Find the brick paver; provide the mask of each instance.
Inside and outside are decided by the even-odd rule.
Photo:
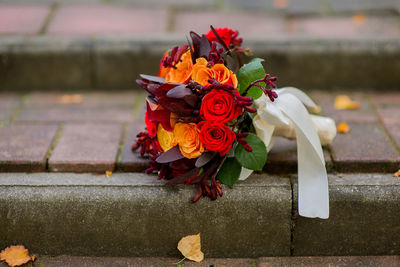
[[[57,128],[58,127],[49,125],[45,126],[37,125],[11,125],[0,128],[0,171],[7,172],[30,172],[45,171],[46,165],[46,155],[56,134]]]
[[[362,123],[373,122],[377,122],[378,119],[369,103],[365,94],[359,93],[347,93],[349,92],[341,93],[339,92],[334,94],[326,92],[318,91],[314,91],[310,95],[315,102],[322,107],[322,114],[326,116],[332,117],[337,123],[344,122],[357,122]],[[339,110],[335,109],[334,104],[335,96],[339,95],[344,94],[349,96],[353,100],[359,102],[361,106],[360,109],[350,110]]]
[[[352,16],[351,15],[339,17],[321,17],[315,16],[294,18],[288,21],[288,29],[289,33],[296,34],[309,35],[328,38],[343,37],[352,37],[361,35],[380,36],[384,35],[387,36],[400,36],[400,22],[397,16],[373,16],[362,14],[356,14]]]
[[[397,146],[398,149],[400,149],[400,94],[390,93],[385,94],[375,95],[371,97],[372,101],[375,105],[379,116],[384,126],[388,132],[390,136]]]
[[[379,124],[375,123],[366,123],[362,124],[358,123],[347,123],[350,127],[350,132],[346,134],[340,134],[334,139],[332,147],[333,153],[333,157],[337,170],[341,172],[355,172],[359,171],[370,172],[395,172],[400,166],[400,156],[390,142],[390,141]]]
[[[283,18],[279,17],[274,17],[263,13],[245,12],[214,12],[216,11],[208,12],[185,12],[176,13],[174,27],[174,31],[179,32],[186,33],[192,30],[199,33],[207,33],[210,29],[210,25],[217,27],[224,27],[228,26],[232,28],[240,31],[241,36],[264,36],[267,34],[277,34],[285,32],[285,22]],[[253,26],[257,24],[257,27]]]
[[[143,122],[139,124],[130,125],[127,132],[125,136],[124,145],[122,152],[121,160],[118,164],[118,169],[123,171],[134,172],[139,172],[144,170],[148,168],[148,159],[140,157],[139,150],[132,152],[131,148],[136,139],[136,135],[145,129]]]
[[[119,145],[122,133],[122,125],[83,124],[66,124],[58,143],[53,152],[49,160],[49,168],[51,171],[66,172],[98,172],[113,171],[115,167]]]
[[[21,100],[21,97],[17,95],[3,94],[5,95],[1,95],[0,100],[0,122],[4,123],[8,121],[18,106]]]
[[[20,5],[0,4],[0,34],[35,34],[39,32],[50,10],[49,6],[45,5],[36,5],[28,4]]]
[[[82,93],[74,93],[36,92],[29,94],[28,100],[24,103],[24,107],[33,108],[67,107],[88,108],[117,108],[115,107],[124,108],[132,108],[138,93],[132,90],[127,92],[103,93],[98,92]]]
[[[105,5],[100,4],[96,5],[66,5],[59,8],[56,13],[53,22],[49,25],[48,34],[98,34],[127,33],[160,33],[165,31],[166,23],[166,13],[164,10],[150,9],[140,9],[133,7],[128,7],[112,5]]]
[[[20,113],[15,122],[43,122],[47,123],[58,122],[132,122],[132,108],[97,108],[89,109],[85,108],[65,107],[58,107],[56,108],[49,108],[45,109],[41,108],[24,108]]]

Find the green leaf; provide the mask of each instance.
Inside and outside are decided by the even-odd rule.
[[[241,144],[238,144],[235,150],[235,157],[242,166],[248,169],[255,170],[262,170],[266,162],[267,156],[267,152],[265,144],[262,141],[256,134],[249,133],[248,137],[244,138],[248,143],[251,147],[253,151],[251,152],[246,151]]]
[[[231,158],[227,158],[219,171],[217,176],[218,180],[227,185],[231,187],[235,184],[239,177],[241,172],[241,166],[236,159],[236,158],[232,157]]]
[[[239,86],[239,90],[241,94],[242,94],[249,85],[256,80],[264,78],[266,74],[263,66],[261,62],[265,61],[264,60],[260,58],[254,58],[248,63],[244,65],[239,69],[237,77],[238,78]],[[263,92],[260,88],[253,86],[248,90],[247,96],[253,97],[255,99],[259,98],[262,94]],[[264,82],[259,85],[265,86]]]

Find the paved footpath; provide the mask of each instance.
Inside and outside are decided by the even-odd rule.
[[[135,135],[143,128],[144,94],[137,89],[129,92],[68,94],[35,92],[24,95],[0,94],[0,172],[92,172],[103,173],[107,171],[143,171],[146,162],[130,151]],[[400,168],[400,119],[400,93],[351,92],[350,96],[361,103],[360,110],[335,110],[333,104],[336,93],[313,91],[309,94],[322,106],[323,114],[334,118],[337,123],[346,122],[352,130],[347,134],[338,134],[331,147],[325,147],[325,156],[328,171],[332,173],[351,172],[380,172],[393,173]],[[296,173],[296,142],[283,139],[279,139],[269,155],[265,170],[269,173]]]

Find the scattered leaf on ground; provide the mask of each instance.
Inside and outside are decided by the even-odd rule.
[[[393,177],[400,177],[400,168],[398,171],[393,174]]]
[[[106,171],[105,173],[107,178],[108,178],[112,175],[112,171]]]
[[[337,129],[338,132],[341,133],[348,133],[350,130],[350,126],[349,128],[348,124],[343,122],[343,123],[338,124]]]
[[[34,261],[35,260],[35,256],[29,256],[29,252],[27,248],[26,250],[25,247],[21,245],[16,245],[18,246],[11,246],[4,249],[0,254],[0,259],[1,261],[5,261],[10,267],[18,266],[22,265],[30,261]]]
[[[359,26],[363,25],[365,24],[367,19],[365,15],[361,13],[357,14],[356,14],[352,16],[352,19],[353,23]]]
[[[202,251],[201,250],[201,246],[200,233],[196,235],[190,235],[182,238],[179,242],[177,247],[184,257],[190,260],[192,260],[196,262],[200,262],[204,259],[204,255]]]
[[[345,95],[337,95],[334,102],[335,109],[339,110],[352,109],[359,109],[360,107],[360,103],[356,101],[351,100],[349,96]]]
[[[290,0],[274,0],[273,3],[274,7],[280,9],[282,9],[287,8],[289,1]]]
[[[81,103],[83,99],[82,95],[78,94],[67,94],[69,95],[65,95],[61,96],[58,102],[62,104],[74,104]]]

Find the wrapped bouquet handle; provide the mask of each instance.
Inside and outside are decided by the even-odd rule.
[[[317,217],[325,219],[329,217],[329,198],[327,174],[320,139],[326,143],[330,143],[336,134],[336,128],[333,120],[325,117],[321,119],[312,118],[305,107],[316,107],[315,103],[305,94],[297,88],[289,87],[279,89],[274,91],[279,95],[273,102],[264,95],[254,101],[257,108],[257,114],[253,120],[257,135],[261,138],[269,150],[272,147],[275,128],[280,128],[280,135],[287,137],[286,134],[292,132],[294,128],[297,141],[298,165],[298,201],[299,205],[298,209],[301,216],[309,217],[313,218]],[[244,179],[252,173],[247,170],[242,170],[241,179]],[[317,130],[319,128],[320,136],[318,134]]]

